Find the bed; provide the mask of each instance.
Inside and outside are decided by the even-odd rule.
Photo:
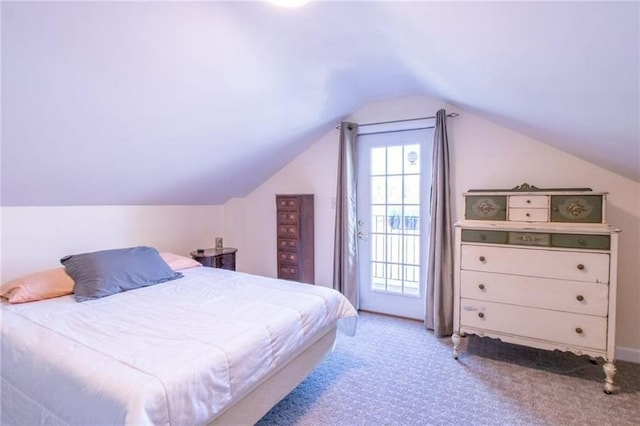
[[[0,316],[2,335],[1,396],[3,425],[45,424],[166,425],[253,424],[303,380],[333,347],[337,329],[354,336],[358,314],[343,296],[332,289],[220,269],[197,267],[181,271],[183,278],[79,303],[70,295],[35,302],[16,304],[2,303]]]

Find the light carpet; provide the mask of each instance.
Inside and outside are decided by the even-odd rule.
[[[421,322],[361,312],[356,336],[352,338],[339,334],[335,350],[306,380],[262,418],[258,425],[341,425],[550,425],[640,425],[640,364],[618,361],[615,382],[621,388],[611,396],[603,392],[604,376],[601,359],[595,364],[591,359],[557,351],[544,351],[473,336],[463,339],[462,352],[458,361],[453,359],[451,338],[438,339],[425,330]]]

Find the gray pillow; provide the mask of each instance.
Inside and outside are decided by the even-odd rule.
[[[142,246],[129,248],[107,250],[66,256],[60,260],[66,272],[74,281],[74,298],[79,302],[96,299],[125,291],[148,286],[172,280],[183,277],[181,273],[173,271],[161,257],[155,248]]]

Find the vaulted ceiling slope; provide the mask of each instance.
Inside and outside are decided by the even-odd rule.
[[[281,9],[267,2],[2,2],[2,205],[220,204],[232,197],[244,196],[364,103],[403,95],[430,95],[640,182],[639,111],[639,4],[628,2],[312,2],[298,9]]]

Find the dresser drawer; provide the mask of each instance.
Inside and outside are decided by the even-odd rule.
[[[508,232],[504,231],[491,231],[481,230],[467,229],[463,229],[461,234],[462,242],[478,242],[483,243],[504,244],[508,242]]]
[[[299,279],[299,270],[297,266],[293,265],[280,264],[278,265],[279,271],[278,278],[297,280]]]
[[[592,253],[584,251],[566,251],[513,247],[504,247],[484,245],[463,244],[461,248],[461,269],[468,270],[530,276],[599,283],[609,283],[609,255],[605,253]]]
[[[285,263],[289,262],[290,263],[297,263],[298,261],[298,255],[296,252],[286,251],[278,251],[278,258],[280,262]]]
[[[294,225],[281,225],[279,224],[277,230],[278,228],[278,237],[298,238],[299,234],[298,226]]]
[[[299,203],[298,198],[294,197],[285,197],[281,196],[277,198],[277,209],[280,211],[299,211]]]
[[[278,250],[297,251],[298,249],[299,243],[298,245],[299,240],[298,239],[286,238],[278,238]]]
[[[548,209],[534,208],[509,208],[509,220],[519,222],[547,222],[549,218],[548,217]]]
[[[551,245],[555,247],[570,248],[579,248],[590,249],[609,250],[610,248],[610,235],[591,235],[555,233],[551,235]]]
[[[602,223],[603,221],[603,203],[604,199],[603,195],[551,195],[551,222]]]
[[[520,245],[537,246],[549,247],[551,244],[551,238],[550,234],[546,233],[538,232],[520,232],[514,231],[509,233],[508,244]]]
[[[278,222],[276,223],[283,224],[298,224],[298,213],[294,211],[279,211],[278,214]]]
[[[548,210],[549,204],[549,197],[545,195],[510,195],[508,204],[510,208],[539,208],[543,209]]]
[[[516,305],[550,309],[590,315],[606,316],[608,311],[608,285],[514,275],[510,275],[462,270],[460,280],[460,294],[463,298],[504,303]]]
[[[506,221],[506,209],[507,197],[498,195],[474,196],[465,196],[465,218],[468,220],[483,220]]]
[[[461,299],[460,321],[461,326],[538,339],[555,342],[565,345],[571,345],[600,350],[606,349],[607,327],[607,318],[603,317],[586,315],[497,303],[467,299]]]

